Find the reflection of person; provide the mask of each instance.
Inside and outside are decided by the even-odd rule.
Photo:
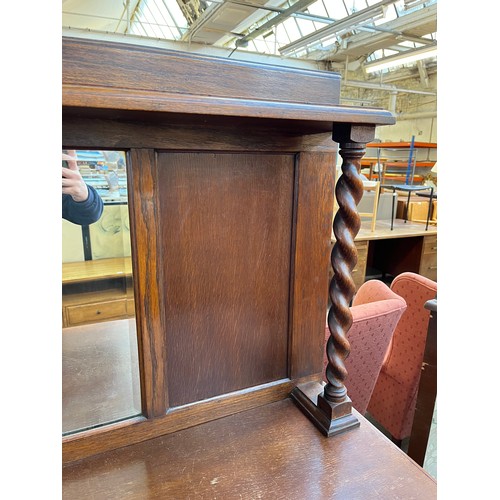
[[[67,154],[63,154],[61,158],[67,162],[68,167],[62,167],[62,217],[70,222],[81,225],[88,225],[97,221],[101,216],[103,209],[103,201],[95,189],[91,186],[85,183],[78,169],[76,158],[76,151],[72,150]]]

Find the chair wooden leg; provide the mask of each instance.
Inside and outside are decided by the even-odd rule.
[[[371,231],[373,232],[375,231],[378,208],[378,207],[380,192],[380,183],[377,183],[377,185],[375,189],[375,193],[374,200],[373,211],[371,227]]]

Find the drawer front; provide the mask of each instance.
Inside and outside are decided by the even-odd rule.
[[[434,281],[437,281],[437,253],[430,253],[426,254],[423,254],[421,260],[419,274],[428,278]]]
[[[423,250],[423,254],[426,254],[437,253],[437,235],[432,235],[428,236],[425,236],[424,239]]]
[[[112,319],[127,318],[127,305],[126,300],[122,300],[118,300],[81,305],[69,306],[66,307],[67,316],[69,325],[77,325],[87,323],[92,323]]]

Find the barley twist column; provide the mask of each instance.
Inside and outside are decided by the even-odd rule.
[[[352,317],[349,306],[351,300],[355,292],[355,285],[350,273],[357,263],[357,254],[354,239],[359,230],[361,222],[360,217],[356,208],[363,194],[363,184],[359,173],[360,161],[365,151],[364,145],[355,144],[342,144],[339,154],[343,159],[342,174],[338,181],[335,192],[339,208],[333,223],[333,230],[336,241],[331,254],[331,262],[334,273],[330,285],[329,292],[331,304],[328,314],[328,326],[331,334],[326,347],[328,362],[326,373],[327,384],[324,390],[324,397],[329,401],[335,403],[345,401],[347,393],[344,384],[347,374],[344,362],[351,350],[346,335],[352,323]]]
[[[345,366],[345,361],[350,351],[347,333],[352,323],[352,317],[349,306],[355,292],[355,287],[352,277],[352,271],[357,262],[357,251],[353,241],[361,226],[357,205],[363,195],[363,185],[360,173],[360,161],[364,154],[366,144],[374,138],[375,126],[341,123],[335,125],[332,139],[340,144],[339,154],[342,158],[342,174],[337,183],[335,193],[339,208],[333,223],[333,232],[336,240],[331,255],[331,262],[334,273],[329,289],[331,306],[328,312],[328,326],[330,334],[326,347],[326,354],[328,361],[326,372],[327,383],[324,387],[317,383],[307,383],[296,387],[292,392],[291,397],[320,430],[329,437],[357,427],[361,424],[352,412],[352,404],[344,384],[348,375]]]
[[[375,127],[350,124],[342,124],[334,128],[333,139],[341,145],[339,153],[342,158],[342,174],[338,181],[335,192],[339,209],[334,219],[333,230],[336,241],[331,254],[331,262],[334,273],[329,288],[331,306],[328,312],[328,324],[330,335],[326,348],[328,362],[326,373],[327,383],[322,394],[318,395],[317,405],[330,421],[329,436],[360,425],[352,413],[352,404],[344,384],[348,375],[344,362],[350,352],[350,346],[347,337],[347,333],[352,324],[352,317],[349,306],[355,292],[355,287],[352,277],[352,271],[357,262],[357,251],[353,240],[360,229],[361,221],[356,207],[363,194],[363,185],[360,173],[360,161],[364,154],[366,143],[373,139]]]

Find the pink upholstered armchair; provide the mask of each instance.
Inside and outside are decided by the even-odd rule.
[[[394,441],[401,445],[401,441],[410,436],[415,409],[416,400],[427,334],[430,310],[424,308],[424,304],[429,300],[435,298],[437,294],[437,283],[416,273],[405,272],[397,276],[391,284],[392,291],[404,298],[407,304],[407,309],[398,324],[395,331],[376,384],[368,406],[368,413],[392,435]]]
[[[406,302],[395,293],[384,283],[378,280],[370,280],[363,284],[359,289],[350,308],[353,319],[352,325],[347,335],[351,348],[351,352],[345,362],[348,374],[346,382],[346,388],[355,408],[361,413],[365,413],[388,347],[397,324],[406,308]],[[326,325],[325,334],[325,344],[331,334]],[[324,364],[324,371],[326,370],[327,360],[325,351]]]

